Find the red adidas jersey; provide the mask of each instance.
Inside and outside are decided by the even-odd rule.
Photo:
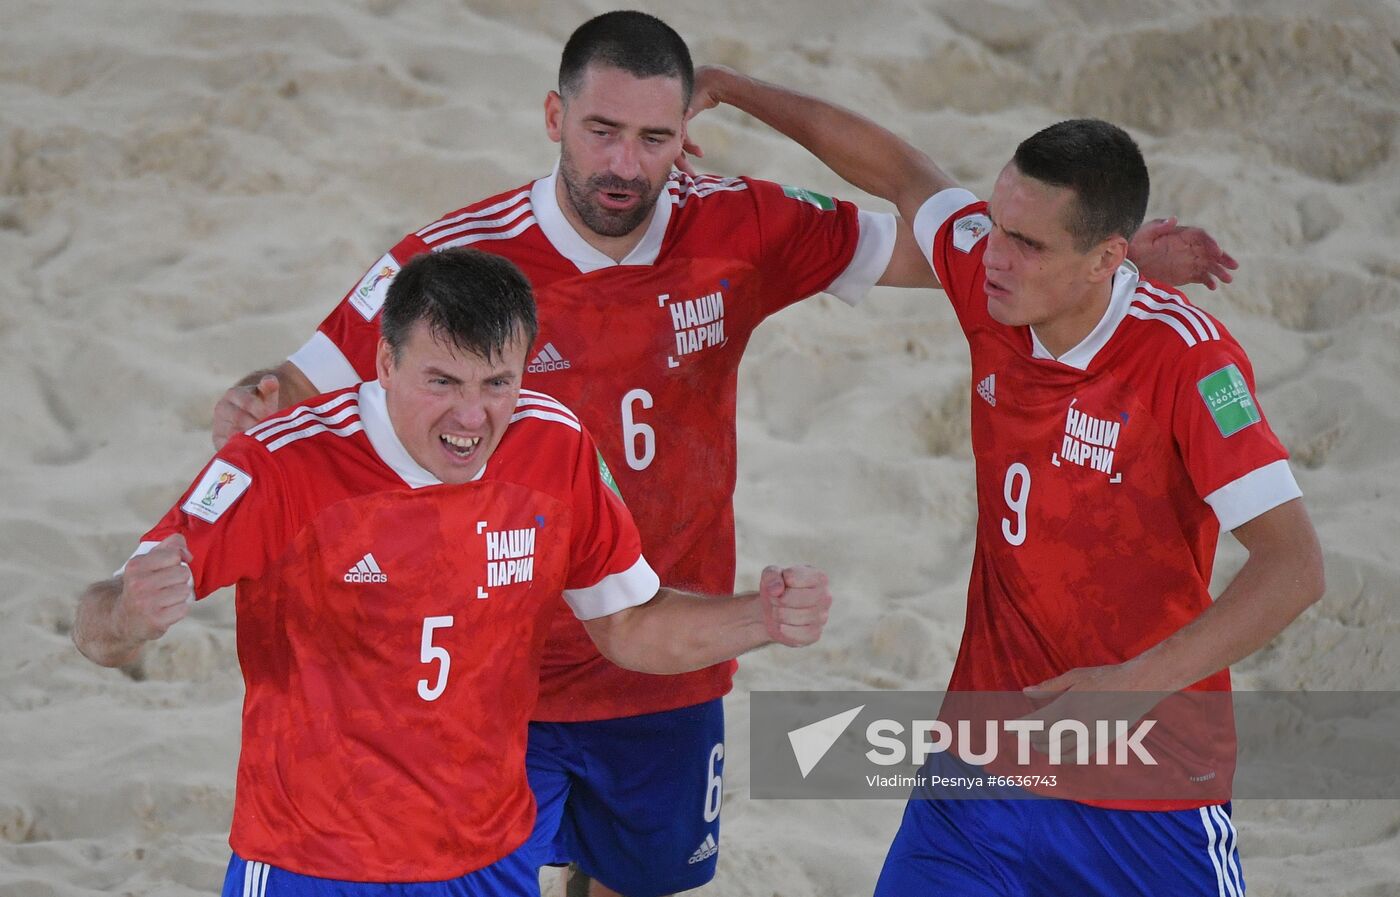
[[[536,697],[544,641],[562,594],[575,615],[588,620],[648,601],[659,588],[628,512],[601,477],[596,449],[571,412],[544,394],[523,392],[508,429],[477,481],[446,486],[412,460],[392,429],[379,383],[371,382],[296,406],[228,442],[177,505],[144,538],[139,554],[172,533],[183,533],[190,548],[196,596],[236,582],[238,652],[246,686],[235,808],[230,843],[240,856],[308,875],[354,881],[407,882],[445,880],[491,864],[523,843],[533,824],[534,805],[524,771],[527,722]]]
[[[524,383],[558,396],[581,416],[595,436],[640,529],[644,553],[667,586],[707,593],[733,592],[735,557],[732,499],[736,476],[735,406],[738,364],[752,332],[765,316],[823,289],[855,302],[882,274],[893,249],[894,221],[889,215],[874,215],[811,192],[751,179],[675,175],[669,180],[642,241],[620,265],[588,245],[565,219],[556,199],[554,175],[447,215],[400,242],[371,269],[291,360],[321,389],[339,388],[373,375],[380,305],[399,266],[418,253],[466,245],[505,256],[522,268],[536,290],[541,329]],[[659,677],[622,670],[600,656],[572,614],[560,613],[549,641],[536,720],[575,721],[659,712],[715,699],[730,690],[734,662],[683,675]]]
[[[979,514],[965,628],[949,691],[1015,691],[1076,668],[1120,663],[1147,650],[1198,616],[1212,601],[1208,590],[1218,535],[1300,495],[1281,446],[1254,399],[1254,377],[1247,356],[1223,325],[1173,290],[1140,279],[1131,264],[1119,268],[1106,316],[1082,343],[1055,360],[1028,328],[1001,325],[988,314],[983,257],[991,224],[983,204],[965,190],[947,190],[926,201],[915,221],[915,235],[930,258],[970,344],[972,372],[971,420]],[[1198,689],[1229,690],[1228,670],[1196,684]]]

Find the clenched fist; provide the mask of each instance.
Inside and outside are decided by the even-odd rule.
[[[124,638],[131,641],[150,641],[161,637],[170,627],[188,614],[193,597],[193,577],[188,564],[192,557],[181,534],[174,534],[165,539],[149,552],[129,560],[122,577],[122,590],[113,607],[113,624]]]
[[[765,625],[769,636],[773,641],[792,647],[801,647],[815,643],[820,638],[832,602],[826,574],[817,568],[806,566],[782,568],[771,566],[764,569],[760,577],[759,596],[763,606]]]

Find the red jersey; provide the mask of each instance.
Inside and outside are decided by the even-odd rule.
[[[972,193],[958,189],[936,194],[920,209],[914,227],[969,341],[972,370],[971,424],[979,513],[965,630],[948,690],[1013,692],[1075,668],[1121,663],[1150,648],[1195,618],[1211,603],[1209,587],[1219,528],[1232,529],[1301,494],[1288,467],[1285,451],[1254,400],[1254,374],[1244,351],[1220,323],[1170,288],[1143,281],[1129,263],[1118,269],[1106,315],[1084,341],[1056,360],[1028,327],[1003,326],[988,315],[983,258],[991,222]],[[1228,691],[1229,671],[1219,671],[1194,687]]]
[[[524,382],[562,398],[592,430],[641,531],[644,553],[667,586],[707,593],[733,592],[735,557],[732,499],[736,476],[736,391],[739,362],[752,331],[766,316],[823,289],[854,302],[882,275],[893,248],[894,220],[814,193],[751,179],[674,175],[668,181],[642,241],[618,264],[586,243],[564,217],[556,199],[554,175],[457,211],[405,238],[379,261],[291,359],[319,389],[340,388],[373,375],[379,311],[391,279],[403,263],[418,253],[465,245],[503,255],[522,268],[535,289],[541,330]],[[548,645],[536,720],[577,721],[659,712],[718,698],[731,688],[734,661],[679,676],[661,677],[622,670],[601,657],[576,620],[561,612]]]
[[[308,875],[344,880],[394,882],[445,880],[485,867],[521,845],[534,824],[534,805],[523,768],[528,718],[536,697],[543,644],[562,594],[575,615],[588,620],[648,601],[659,587],[625,507],[603,481],[595,446],[566,407],[540,393],[523,392],[502,441],[475,482],[445,486],[412,459],[392,429],[378,381],[294,407],[229,441],[173,509],[145,536],[139,554],[176,531],[188,540],[196,596],[236,582],[238,652],[246,687],[231,846],[240,856]]]

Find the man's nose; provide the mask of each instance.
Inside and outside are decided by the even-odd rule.
[[[635,141],[625,139],[617,141],[610,163],[610,172],[617,177],[627,180],[636,179],[641,174],[640,154]]]
[[[485,425],[487,418],[486,407],[480,396],[466,396],[454,403],[452,421],[453,425],[470,432],[479,430]]]

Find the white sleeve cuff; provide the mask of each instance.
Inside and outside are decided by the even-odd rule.
[[[359,384],[362,379],[336,345],[318,329],[305,344],[288,358],[308,379],[319,393],[330,392]]]
[[[926,199],[916,214],[912,227],[916,242],[926,259],[932,260],[934,240],[938,231],[947,220],[960,210],[978,201],[976,195],[964,188],[952,187],[941,191]]]
[[[111,576],[118,577],[123,575],[127,564],[133,559],[144,555],[148,553],[156,547],[159,543],[154,541],[144,541],[139,544],[137,548],[127,559]]]
[[[1301,497],[1302,493],[1286,460],[1279,460],[1256,469],[1210,493],[1204,498],[1214,511],[1223,530],[1231,531],[1285,502]]]
[[[578,619],[585,621],[609,615],[650,601],[657,593],[660,588],[659,578],[644,558],[639,556],[637,562],[626,571],[609,575],[595,585],[580,589],[565,589],[563,595]]]
[[[859,230],[858,242],[851,261],[843,272],[835,278],[825,291],[853,306],[861,302],[887,270],[895,246],[897,222],[893,214],[858,210]]]

